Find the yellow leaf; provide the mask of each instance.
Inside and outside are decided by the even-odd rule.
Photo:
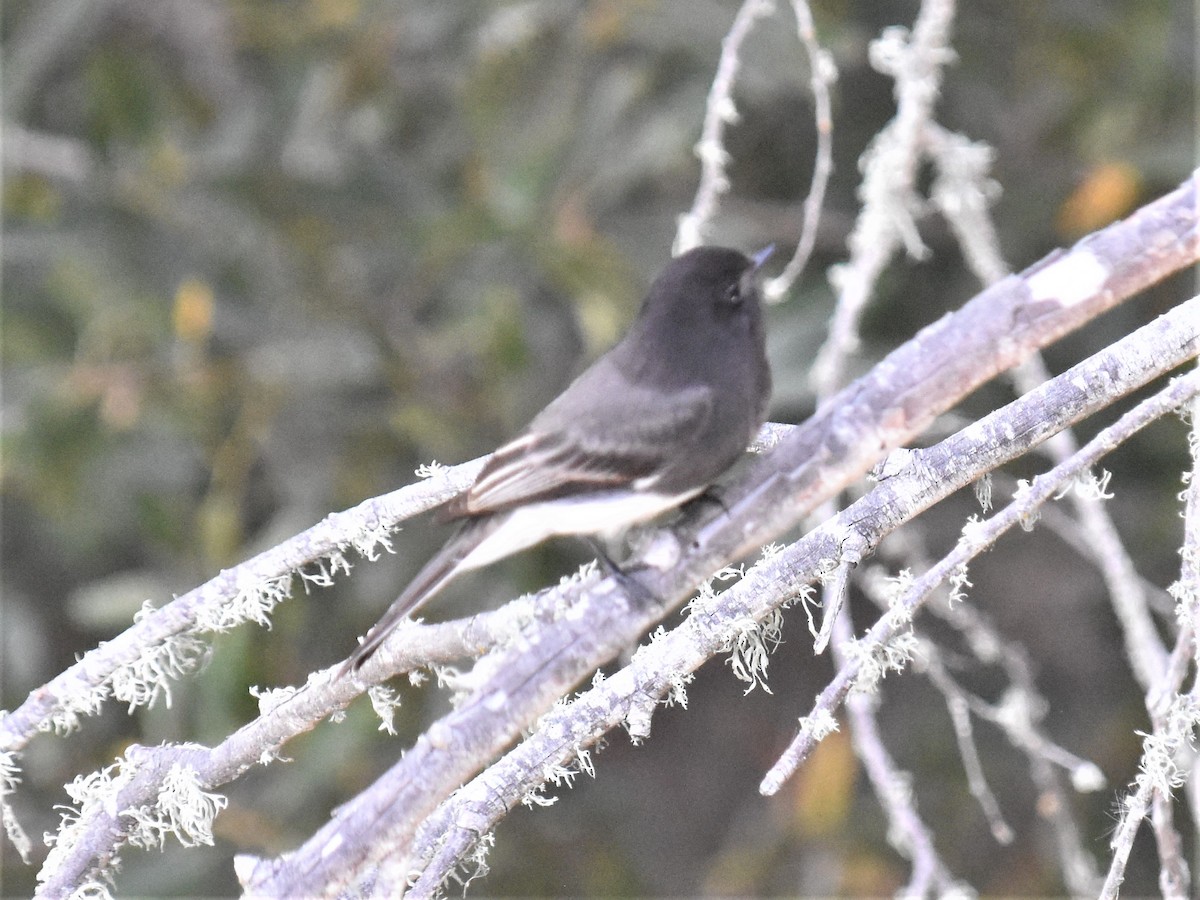
[[[817,745],[809,759],[794,777],[794,813],[797,829],[804,837],[817,837],[839,831],[843,826],[853,803],[855,782],[858,771],[858,762],[846,731],[837,731],[829,734]]]
[[[1135,206],[1141,189],[1141,181],[1138,171],[1126,162],[1109,162],[1094,166],[1061,206],[1056,223],[1059,232],[1066,237],[1073,238],[1089,233],[1114,221],[1126,214]]]
[[[187,279],[180,283],[175,295],[172,316],[174,330],[178,337],[188,342],[199,343],[208,337],[211,332],[214,303],[213,291],[208,284],[198,279]]]

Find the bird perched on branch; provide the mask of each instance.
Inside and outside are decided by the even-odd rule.
[[[443,508],[443,519],[459,522],[458,531],[419,572],[349,658],[342,671],[356,670],[374,653],[398,623],[421,607],[457,575],[489,564],[555,536],[611,534],[675,508],[704,491],[740,457],[765,420],[771,389],[757,276],[772,247],[750,257],[730,248],[698,247],[672,260],[655,280],[625,336],[579,376],[515,438],[495,451],[472,485]]]

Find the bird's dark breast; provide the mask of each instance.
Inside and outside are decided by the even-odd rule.
[[[679,452],[679,466],[668,466],[655,488],[666,493],[684,492],[700,485],[706,486],[716,480],[732,465],[740,459],[765,420],[770,388],[770,373],[765,363],[749,371],[737,371],[735,366],[725,370],[726,376],[736,382],[715,395],[720,399],[714,404],[710,417],[695,431],[688,449]]]

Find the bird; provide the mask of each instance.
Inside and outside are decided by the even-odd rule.
[[[458,523],[457,531],[417,574],[355,649],[339,673],[359,670],[403,619],[412,615],[458,575],[488,565],[552,537],[612,535],[678,507],[704,492],[743,455],[766,418],[772,383],[766,349],[758,275],[774,246],[750,256],[726,247],[700,246],[673,258],[653,282],[626,334],[549,403],[518,435],[495,451],[471,485],[441,508],[441,520]]]

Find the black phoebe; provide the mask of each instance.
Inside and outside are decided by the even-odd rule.
[[[418,574],[359,645],[342,671],[359,668],[403,618],[414,612],[459,573],[486,565],[557,535],[594,535],[614,532],[674,508],[702,492],[740,457],[765,420],[771,388],[756,275],[772,247],[750,258],[732,249],[700,246],[672,260],[656,279],[627,334],[536,416],[521,435],[498,449],[468,489],[445,505],[443,519],[462,521],[458,531]]]

